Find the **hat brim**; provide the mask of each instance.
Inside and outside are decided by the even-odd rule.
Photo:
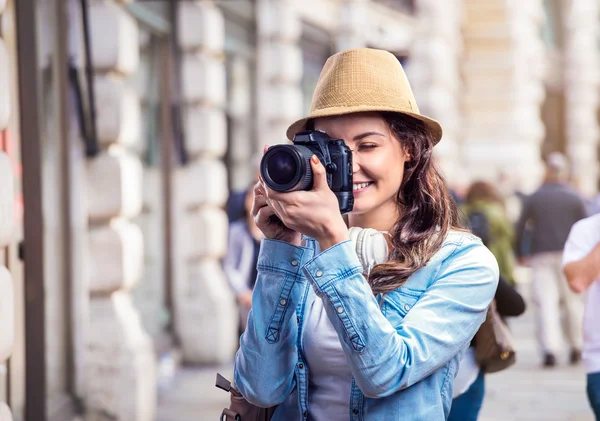
[[[310,115],[299,120],[290,125],[285,134],[289,140],[293,140],[294,136],[299,132],[306,129],[306,125],[309,120],[322,117],[338,116],[357,113],[368,112],[393,112],[409,116],[423,122],[433,139],[435,145],[441,140],[443,132],[441,125],[435,120],[420,114],[398,110],[397,108],[389,107],[356,106],[350,107],[333,107],[314,111]]]

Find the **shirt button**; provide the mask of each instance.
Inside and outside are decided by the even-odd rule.
[[[353,409],[353,412],[355,415],[359,413],[358,409]]]
[[[298,266],[298,261],[296,260],[292,260],[291,263],[291,265],[295,267]]]
[[[280,305],[283,306],[285,306],[286,302],[287,303],[286,299],[281,299],[280,301]]]
[[[306,418],[307,418],[307,412],[303,412],[303,417]]]
[[[336,310],[338,314],[342,314],[344,312],[344,308],[342,306],[338,306],[336,309]]]
[[[297,323],[300,323],[300,318],[298,317],[296,317]]]
[[[404,309],[406,311],[410,310],[411,307],[409,306],[411,305],[405,304]]]
[[[298,365],[299,369],[303,369],[303,367],[304,367],[302,363],[301,363],[299,364]]]
[[[317,278],[318,277],[321,277],[323,275],[323,271],[321,270],[317,270],[315,274]]]

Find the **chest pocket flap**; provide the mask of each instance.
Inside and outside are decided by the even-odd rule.
[[[399,324],[420,298],[424,291],[421,291],[408,288],[401,288],[387,294],[382,307],[382,312],[393,325]]]

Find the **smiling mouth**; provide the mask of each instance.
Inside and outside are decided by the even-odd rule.
[[[353,192],[357,192],[358,191],[363,190],[369,186],[373,184],[373,182],[366,182],[362,183],[357,183],[353,184]]]

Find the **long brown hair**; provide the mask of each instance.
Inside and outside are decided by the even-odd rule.
[[[434,140],[421,121],[401,114],[384,112],[382,116],[387,121],[393,134],[402,144],[411,159],[405,163],[402,183],[397,194],[397,201],[401,215],[390,232],[391,238],[392,250],[389,262],[375,266],[370,273],[368,280],[374,294],[390,292],[400,287],[415,272],[425,266],[434,254],[440,249],[448,231],[461,225],[457,208],[448,191],[445,181],[435,167],[432,156]]]

